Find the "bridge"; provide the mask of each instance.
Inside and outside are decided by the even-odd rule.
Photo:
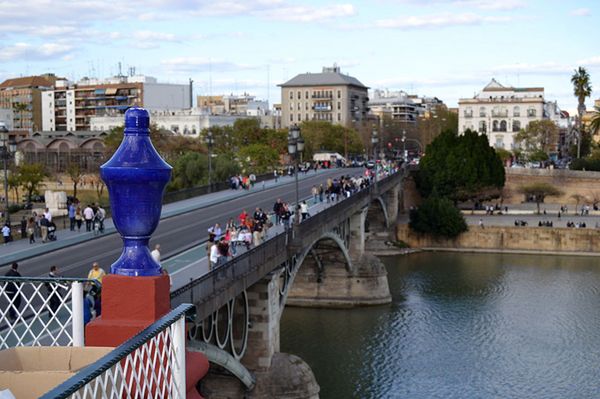
[[[212,362],[219,364],[235,375],[247,389],[268,385],[272,395],[272,384],[281,381],[284,360],[278,358],[279,346],[279,321],[286,305],[325,307],[343,307],[377,305],[391,302],[385,269],[377,258],[365,252],[365,242],[369,231],[386,231],[397,218],[405,169],[401,169],[300,223],[239,256],[171,293],[171,306],[192,302],[196,308],[189,336],[193,348],[206,354]],[[279,362],[277,368],[273,366],[274,361]],[[219,386],[220,393],[226,387]]]

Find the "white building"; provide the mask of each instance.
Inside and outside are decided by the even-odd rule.
[[[410,95],[403,91],[393,91],[374,89],[372,93],[369,103],[370,110],[372,114],[381,118],[386,118],[411,123],[416,123],[418,117],[423,116],[428,112],[434,111],[437,106],[442,106],[443,102],[435,97],[419,97],[415,95]]]
[[[185,84],[170,84],[158,83],[155,78],[141,75],[133,76],[120,76],[102,80],[85,78],[76,83],[65,80],[58,80],[55,85],[54,90],[44,91],[42,95],[42,131],[70,131],[91,130],[90,119],[97,116],[104,116],[123,115],[127,109],[133,106],[141,106],[149,110],[170,109],[185,109],[191,107],[190,86]]]
[[[9,108],[0,108],[0,126],[6,127],[9,131],[13,129],[13,110]]]
[[[530,122],[538,120],[547,119],[555,121],[559,126],[564,125],[564,114],[560,110],[555,102],[546,102],[544,95],[544,88],[519,88],[503,86],[494,79],[478,94],[471,98],[459,100],[459,132],[463,132],[468,129],[488,134],[490,145],[499,148],[510,150],[515,148],[514,137],[521,129],[525,129]]]
[[[236,120],[241,119],[248,118],[248,116],[242,115],[213,115],[204,113],[197,109],[189,109],[187,110],[172,110],[150,111],[150,117],[151,123],[156,124],[160,129],[172,131],[174,133],[191,137],[198,137],[201,131],[204,129],[216,126],[232,126]],[[91,131],[108,131],[113,128],[123,126],[124,118],[121,114],[113,116],[95,116],[90,119]],[[262,127],[270,127],[273,118],[269,116],[259,116]]]

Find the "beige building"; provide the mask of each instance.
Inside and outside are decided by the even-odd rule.
[[[502,85],[494,79],[478,94],[471,98],[459,100],[459,132],[463,132],[468,129],[487,134],[491,146],[511,150],[515,147],[514,137],[520,130],[525,128],[532,121],[547,119],[555,119],[555,110],[551,110],[552,106],[557,108],[556,103],[546,103],[544,96],[544,88],[539,87],[525,88],[518,88]]]
[[[281,114],[282,118],[282,127],[288,127],[294,124],[310,120],[321,120],[346,126],[366,120],[368,111],[368,88],[355,78],[341,73],[339,67],[335,66],[331,68],[324,67],[322,73],[311,73],[301,74],[280,85],[282,104]]]

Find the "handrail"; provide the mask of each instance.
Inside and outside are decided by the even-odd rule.
[[[67,398],[81,389],[89,383],[117,364],[127,356],[131,354],[153,338],[187,314],[195,307],[191,304],[182,304],[175,308],[139,333],[97,361],[87,366],[78,373],[39,398],[44,399],[60,399]]]

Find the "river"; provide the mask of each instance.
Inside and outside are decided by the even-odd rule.
[[[298,355],[310,365],[321,387],[321,398],[445,398],[600,398],[600,258],[587,257],[423,252],[406,256],[381,258],[387,268],[393,303],[387,306],[341,310],[286,308],[282,317],[281,332],[281,351]]]

